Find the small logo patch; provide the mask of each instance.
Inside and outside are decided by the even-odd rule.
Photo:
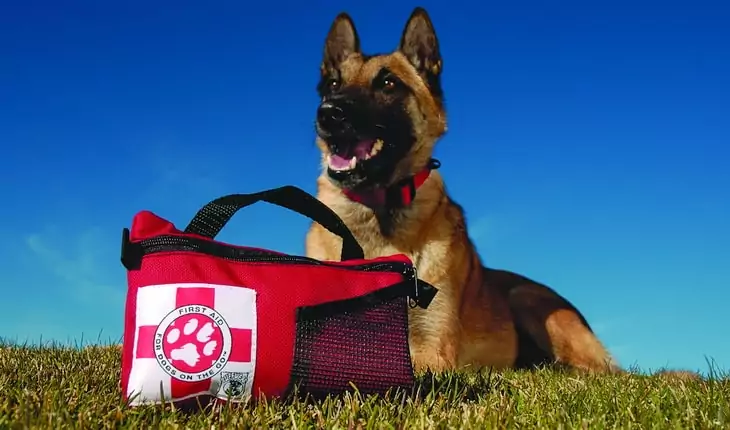
[[[212,308],[201,305],[185,305],[177,308],[165,316],[158,326],[154,338],[155,358],[162,369],[173,378],[183,381],[198,381],[211,378],[224,368],[230,357],[232,342],[231,330],[225,319]]]
[[[222,372],[220,377],[221,379],[221,384],[218,393],[218,397],[234,399],[238,399],[248,392],[247,385],[249,384],[250,374],[249,372]]]

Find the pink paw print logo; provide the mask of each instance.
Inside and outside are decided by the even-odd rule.
[[[164,353],[176,368],[183,372],[193,374],[205,371],[210,368],[220,359],[223,349],[224,336],[221,329],[208,315],[197,313],[191,313],[179,317],[172,322],[163,333],[163,349]]]

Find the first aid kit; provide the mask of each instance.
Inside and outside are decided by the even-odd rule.
[[[303,190],[291,185],[249,194],[234,194],[215,199],[200,209],[184,230],[150,211],[137,212],[129,229],[123,229],[121,260],[127,272],[128,287],[125,307],[121,375],[122,393],[130,406],[204,398],[242,403],[254,398],[283,396],[295,390],[313,395],[338,394],[355,388],[362,393],[383,393],[394,388],[412,388],[414,379],[408,341],[409,308],[426,308],[438,291],[418,278],[410,258],[401,254],[368,259],[350,230],[331,209]],[[337,261],[325,261],[258,248],[234,245],[216,240],[216,236],[238,211],[257,202],[266,202],[302,214],[342,239],[341,259]]]

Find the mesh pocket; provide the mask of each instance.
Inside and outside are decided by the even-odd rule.
[[[408,305],[406,297],[394,294],[391,288],[364,297],[311,307],[299,308],[297,318],[295,351],[291,382],[299,386],[300,392],[319,397],[351,390],[351,382],[363,394],[382,394],[392,388],[410,388],[415,384],[408,343]]]

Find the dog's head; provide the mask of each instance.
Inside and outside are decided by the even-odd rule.
[[[442,65],[438,42],[431,20],[424,9],[416,7],[405,25],[398,48],[389,54],[368,55],[361,52],[359,38],[352,19],[344,12],[336,17],[327,35],[321,69],[321,79],[317,88],[321,98],[316,117],[317,144],[323,153],[324,166],[331,181],[343,188],[354,189],[368,187],[387,186],[424,169],[430,159],[435,141],[447,130],[440,78]]]

